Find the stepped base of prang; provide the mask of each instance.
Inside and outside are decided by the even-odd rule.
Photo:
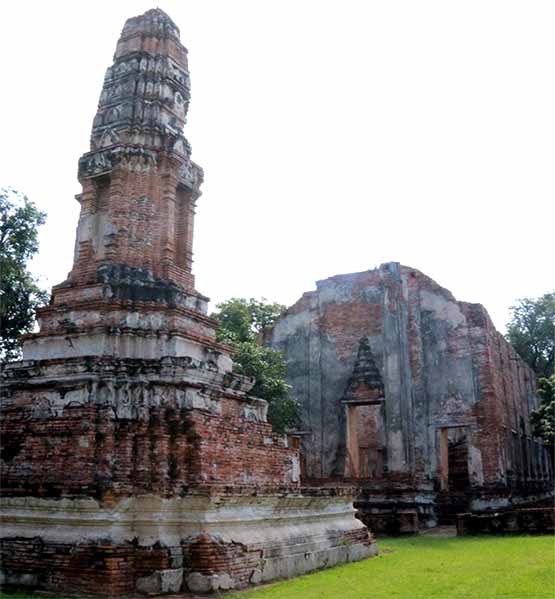
[[[315,496],[275,492],[262,496],[242,495],[232,492],[228,494],[202,494],[171,500],[151,495],[122,500],[111,507],[94,500],[20,498],[4,500],[2,507],[4,521],[2,545],[3,576],[5,584],[57,592],[77,592],[107,595],[129,594],[137,591],[146,593],[208,592],[233,588],[304,574],[313,570],[362,559],[377,554],[376,544],[369,538],[367,530],[353,518],[352,503],[349,497]]]
[[[229,372],[218,371],[211,362],[170,356],[157,361],[92,356],[49,360],[30,360],[6,365],[3,373],[2,422],[1,579],[9,587],[37,589],[51,592],[120,595],[135,593],[210,592],[294,576],[313,570],[376,555],[377,547],[365,526],[354,517],[353,488],[301,489],[297,440],[274,433],[265,418],[266,402],[244,399],[250,382]]]

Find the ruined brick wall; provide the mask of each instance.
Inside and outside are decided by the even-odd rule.
[[[479,425],[478,442],[481,449],[484,478],[484,482],[501,483],[509,487],[522,490],[540,489],[544,482],[552,478],[552,465],[541,440],[533,437],[529,420],[530,412],[538,406],[535,391],[536,381],[534,373],[522,360],[510,345],[497,331],[483,307],[471,304],[461,304],[468,320],[477,378],[481,393],[481,401],[476,405],[475,412]]]
[[[178,555],[181,561],[183,552],[182,547],[166,548],[153,546],[149,547],[138,547],[130,543],[118,546],[108,543],[57,543],[45,542],[38,536],[31,539],[22,538],[0,539],[0,547],[3,569],[8,572],[22,572],[18,575],[12,575],[11,584],[26,587],[39,588],[47,591],[58,592],[62,589],[64,593],[80,592],[105,596],[117,596],[135,593],[137,579],[150,575],[157,570],[170,570]]]
[[[276,324],[265,340],[273,347],[284,351],[288,369],[287,378],[301,407],[302,426],[313,433],[302,438],[308,478],[322,480],[353,475],[349,467],[350,437],[355,429],[360,453],[357,476],[378,492],[404,489],[445,490],[448,485],[447,466],[449,445],[455,446],[455,430],[466,444],[469,484],[485,498],[498,494],[508,497],[514,490],[523,495],[546,490],[553,471],[541,442],[530,437],[529,413],[537,404],[534,375],[496,330],[482,305],[459,302],[438,284],[415,269],[391,263],[366,272],[337,276],[317,283],[317,291],[306,293]],[[356,395],[350,394],[360,417],[356,427],[348,427],[344,398],[360,363],[361,348],[366,345],[383,381],[384,401],[378,405],[356,407]]]
[[[298,488],[300,481],[297,451],[289,447],[287,437],[274,433],[270,424],[252,419],[245,419],[243,406],[234,402],[223,402],[221,415],[195,413],[191,417],[196,444],[195,456],[191,465],[193,481],[199,484],[218,484],[224,486],[245,486],[254,485],[261,490],[265,487],[291,489]]]
[[[159,360],[78,359],[15,363],[3,370],[0,472],[3,530],[0,549],[4,577],[11,585],[54,590],[120,595],[140,590],[146,592],[180,591],[185,577],[194,574],[191,584],[202,574],[202,585],[246,585],[268,549],[266,536],[252,546],[215,537],[211,530],[202,537],[209,545],[200,547],[197,533],[212,496],[214,518],[245,518],[249,511],[261,506],[248,504],[253,495],[267,497],[266,517],[271,517],[276,496],[300,495],[298,448],[291,447],[286,437],[275,433],[265,419],[266,402],[245,399],[241,392],[242,378],[200,368],[185,357],[159,361]],[[312,500],[301,499],[300,514]],[[230,385],[225,396],[223,379]],[[290,544],[286,538],[277,545]]]
[[[552,500],[543,507],[525,508],[504,511],[500,513],[496,512],[483,514],[462,513],[457,518],[457,534],[461,536],[469,534],[501,534],[514,533],[537,534],[555,534],[555,508]]]
[[[180,496],[196,486],[236,487],[254,485],[261,490],[265,487],[299,489],[297,451],[289,447],[285,436],[273,433],[272,428],[248,402],[215,397],[185,384],[169,386],[163,383],[164,376],[173,374],[171,366],[161,367],[156,363],[104,360],[102,365],[90,364],[88,369],[78,362],[42,363],[38,375],[44,376],[51,368],[74,380],[61,387],[44,387],[27,378],[29,372],[15,371],[9,394],[3,398],[1,427],[2,453],[1,488],[5,496],[62,497],[92,497],[103,500],[151,492],[164,497]],[[119,384],[110,379],[114,369],[125,379]],[[116,405],[108,401],[108,397],[116,397]]]

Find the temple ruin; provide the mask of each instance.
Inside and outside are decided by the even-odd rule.
[[[22,361],[6,364],[2,371],[1,579],[5,584],[57,592],[113,595],[230,589],[375,555],[376,545],[365,526],[354,517],[353,488],[301,488],[298,439],[274,433],[266,420],[267,403],[246,396],[254,381],[233,373],[229,347],[216,342],[216,322],[207,316],[207,298],[196,291],[191,266],[195,209],[204,173],[190,158],[191,148],[182,133],[190,97],[187,51],[180,42],[178,29],[168,16],[157,8],[127,21],[117,45],[113,65],[108,68],[92,129],[90,151],[79,160],[78,175],[82,188],[73,267],[66,281],[54,287],[50,304],[38,312],[40,331],[24,338]]]
[[[346,480],[359,486],[357,505],[361,519],[374,531],[411,532],[440,523],[452,523],[455,515],[462,512],[484,513],[533,504],[553,496],[553,465],[542,441],[532,436],[528,415],[539,404],[535,392],[535,375],[497,331],[482,305],[456,301],[452,294],[419,271],[392,262],[365,272],[335,276],[317,283],[316,290],[307,293],[283,315],[266,335],[267,344],[284,352],[288,371],[287,378],[301,407],[301,477],[317,485]]]

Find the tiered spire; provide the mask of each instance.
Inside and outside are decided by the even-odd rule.
[[[86,284],[98,282],[99,267],[105,274],[106,265],[139,269],[147,276],[168,281],[189,290],[193,288],[192,265],[192,248],[194,205],[200,194],[203,170],[190,160],[191,149],[182,132],[186,119],[190,97],[190,82],[187,61],[187,51],[179,39],[179,31],[171,19],[159,8],[127,21],[117,45],[113,64],[107,70],[91,134],[91,150],[79,160],[79,178],[83,186],[81,216],[77,236],[75,260],[70,279],[75,283]]]
[[[378,403],[384,399],[384,383],[376,363],[367,338],[363,337],[360,341],[356,360],[351,377],[349,379],[342,401],[345,403],[353,403],[361,405],[366,404]]]
[[[190,96],[187,51],[179,40],[179,30],[163,11],[156,9],[127,21],[117,44],[113,63],[107,70],[92,129],[90,150],[80,158],[78,174],[84,191],[77,197],[81,205],[76,237],[73,268],[66,281],[54,287],[51,304],[39,311],[40,333],[27,336],[24,346],[24,358],[67,357],[87,355],[112,355],[122,358],[186,356],[217,362],[224,371],[231,369],[231,359],[215,341],[216,323],[207,317],[207,298],[195,291],[192,271],[195,204],[201,192],[202,169],[190,160],[191,149],[183,134]],[[217,358],[206,358],[207,347],[219,353]]]

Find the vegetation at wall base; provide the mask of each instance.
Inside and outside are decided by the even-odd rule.
[[[298,405],[290,395],[288,386],[285,380],[286,368],[282,352],[262,346],[259,340],[263,330],[272,325],[284,310],[286,306],[261,300],[238,298],[232,298],[217,305],[216,312],[212,315],[220,324],[217,335],[219,340],[228,344],[233,348],[234,372],[254,378],[256,382],[250,391],[249,396],[268,400],[268,419],[276,432],[282,433],[295,426],[297,421]]]

